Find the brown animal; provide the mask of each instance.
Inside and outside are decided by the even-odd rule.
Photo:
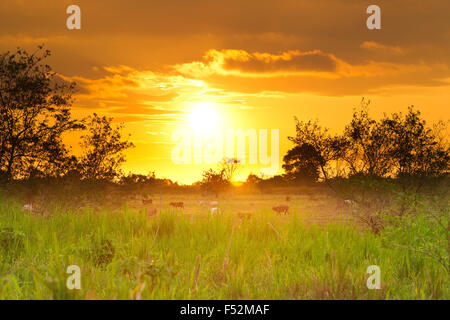
[[[142,199],[143,206],[144,205],[148,205],[152,204],[152,199],[147,199],[149,200],[145,199]]]
[[[170,206],[174,207],[175,208],[184,208],[184,203],[182,202],[170,202]]]
[[[37,204],[29,203],[27,204],[25,204],[22,208],[22,210],[27,212],[33,215],[38,216],[48,217],[49,215],[46,209],[46,208],[43,207]]]
[[[243,213],[239,212],[238,215],[239,219],[244,220],[244,219],[248,219],[249,220],[251,218],[252,214],[250,213]]]
[[[290,202],[288,201],[290,201],[290,197],[288,196],[286,196],[286,201]]]
[[[287,214],[289,210],[289,206],[282,205],[280,206],[276,206],[271,209],[276,212],[278,213],[276,214],[280,214],[282,213]]]
[[[157,214],[157,209],[153,207],[148,207],[147,210],[147,216],[149,217],[153,216]]]

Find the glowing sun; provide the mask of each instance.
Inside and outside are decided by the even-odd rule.
[[[195,105],[188,117],[190,127],[195,131],[199,133],[205,133],[203,134],[213,133],[217,131],[219,127],[220,123],[220,119],[219,115],[217,111],[212,104],[208,103],[202,103]]]

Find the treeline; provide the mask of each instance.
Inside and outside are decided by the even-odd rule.
[[[326,181],[332,178],[359,175],[387,178],[397,178],[405,176],[415,176],[438,177],[448,174],[450,158],[448,139],[445,123],[440,122],[431,129],[421,117],[421,113],[412,106],[408,110],[407,114],[397,113],[386,115],[379,120],[375,120],[369,116],[369,102],[363,99],[361,108],[355,110],[351,121],[345,128],[343,134],[331,135],[327,129],[320,126],[317,121],[299,121],[296,117],[296,136],[288,138],[294,145],[284,158],[284,168],[286,172],[286,178],[292,180],[315,181],[322,180]]]
[[[74,191],[95,193],[94,189],[102,190],[111,189],[135,193],[182,192],[201,192],[214,195],[235,190],[232,183],[241,166],[238,159],[226,159],[215,168],[205,170],[200,181],[190,186],[181,186],[168,179],[158,179],[153,172],[148,175],[131,174],[125,175],[119,168],[125,162],[124,151],[134,145],[121,134],[122,125],[112,125],[112,119],[94,114],[82,119],[74,119],[71,115],[71,107],[76,89],[75,83],[67,82],[51,70],[43,61],[51,54],[41,46],[32,54],[20,49],[0,55],[0,182],[11,187],[24,182],[35,187],[54,186],[54,192],[67,185]],[[239,189],[244,192],[270,192],[277,188],[305,186],[310,188],[319,182],[334,183],[363,177],[373,179],[444,179],[448,174],[450,161],[448,138],[445,123],[440,122],[432,128],[428,127],[418,111],[411,106],[406,114],[394,113],[375,120],[369,116],[369,102],[363,99],[361,107],[354,111],[353,117],[342,133],[333,135],[316,121],[301,121],[295,117],[296,135],[288,138],[294,144],[284,157],[284,174],[266,178],[251,174]],[[70,147],[64,144],[64,136],[75,131],[82,132],[79,142],[81,152],[75,156]],[[36,195],[36,190],[28,193]]]
[[[394,180],[398,183],[420,185],[447,178],[449,170],[450,156],[446,123],[440,121],[432,127],[428,127],[420,112],[412,106],[408,108],[407,114],[397,113],[385,115],[379,120],[372,119],[369,113],[369,101],[363,99],[360,107],[355,108],[352,119],[341,134],[332,135],[316,121],[301,121],[295,117],[296,135],[288,138],[294,145],[283,158],[284,174],[266,178],[251,174],[245,183],[244,188],[266,192],[283,187],[307,186],[311,187],[319,182],[324,182],[330,186],[335,187],[342,184],[343,179],[352,181],[362,187],[362,181]],[[237,161],[232,159],[222,163],[216,170],[212,169],[204,172],[200,186],[216,195],[231,187],[232,176],[239,170]]]

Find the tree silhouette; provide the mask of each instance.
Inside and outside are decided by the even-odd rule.
[[[328,180],[329,176],[328,166],[330,162],[337,159],[342,149],[341,145],[343,144],[342,138],[338,137],[334,137],[329,134],[327,129],[321,127],[318,122],[308,121],[309,122],[299,121],[295,116],[296,126],[296,137],[289,137],[287,138],[295,144],[294,148],[290,150],[284,158],[285,163],[283,167],[286,171],[286,177],[303,180],[317,180],[320,172],[324,180]]]
[[[287,179],[292,180],[303,182],[314,182],[318,180],[320,172],[320,164],[322,161],[320,153],[310,144],[304,143],[304,144],[296,146],[292,149],[289,150],[283,159],[285,164],[283,165],[283,169],[285,169]]]
[[[0,56],[0,179],[5,180],[50,176],[56,177],[66,175],[87,179],[99,179],[112,180],[120,173],[119,167],[125,160],[123,154],[124,150],[133,146],[131,142],[123,139],[120,132],[122,126],[111,126],[112,118],[101,117],[95,114],[81,121],[72,119],[71,114],[75,84],[64,80],[52,71],[50,67],[43,62],[51,54],[40,45],[35,53],[30,54],[19,48],[14,54],[8,51]],[[83,135],[81,145],[84,153],[78,158],[70,154],[70,148],[63,143],[63,135],[74,130],[87,129],[87,133]]]
[[[403,119],[402,113],[395,113],[390,117],[385,117],[382,121],[385,132],[389,133],[390,144],[389,155],[393,162],[398,175],[425,175],[429,176],[438,175],[448,172],[450,160],[449,147],[439,141],[439,138],[433,133],[432,129],[427,127],[425,122],[421,117],[420,111],[415,111],[412,105]]]
[[[227,181],[231,183],[241,169],[241,162],[239,159],[235,158],[224,158],[220,163],[220,169],[223,173],[223,178]]]
[[[8,51],[0,56],[0,170],[6,179],[19,178],[27,178],[31,172],[49,175],[59,175],[67,171],[68,148],[63,144],[62,135],[68,131],[83,128],[79,122],[71,119],[70,110],[74,85],[59,78],[44,61],[51,53],[40,45],[35,53],[30,54],[20,49],[13,53]]]
[[[227,188],[228,188],[230,184],[225,175],[224,169],[218,170],[216,171],[211,168],[211,169],[204,171],[202,175],[203,176],[202,180],[200,184],[201,189],[206,193],[213,193],[216,197]]]
[[[339,161],[345,167],[341,170],[346,172],[348,176],[357,175],[383,177],[416,176],[438,176],[448,173],[450,160],[449,146],[445,139],[436,135],[432,129],[428,128],[419,111],[415,111],[413,107],[408,108],[408,113],[404,116],[400,113],[394,113],[390,116],[385,115],[378,121],[371,118],[369,114],[369,106],[370,102],[363,99],[360,109],[354,111],[352,121],[346,126],[343,135],[330,136],[325,128],[320,127],[318,123],[310,121],[306,122],[300,121],[296,118],[296,136],[288,138],[295,144],[294,148],[290,149],[284,158],[284,167],[287,179],[301,181],[310,181],[317,180],[319,172],[324,179],[328,180],[332,176],[330,164],[334,161]],[[443,122],[438,131],[442,131]]]
[[[112,180],[120,174],[120,165],[126,160],[122,151],[134,146],[130,141],[122,139],[121,129],[123,129],[123,125],[112,126],[112,118],[100,117],[95,113],[84,121],[89,132],[81,137],[82,141],[80,144],[83,149],[83,154],[80,158],[78,164],[80,171],[84,179]]]
[[[393,161],[390,155],[391,141],[391,134],[381,122],[377,122],[369,116],[369,108],[370,102],[363,99],[359,110],[355,110],[350,124],[346,126],[344,133],[345,142],[342,147],[340,154],[342,158],[347,165],[352,175],[359,174],[365,174],[375,176],[384,176],[392,171],[393,167]]]

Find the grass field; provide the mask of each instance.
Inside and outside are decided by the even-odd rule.
[[[87,208],[80,210],[53,209],[44,216],[25,213],[17,201],[3,199],[0,208],[0,298],[5,299],[450,299],[448,272],[440,264],[426,255],[394,245],[395,239],[414,244],[414,232],[402,232],[388,228],[376,235],[359,225],[329,198],[293,196],[289,201],[290,215],[280,216],[271,211],[272,205],[286,203],[285,196],[235,196],[219,200],[220,215],[211,217],[207,209],[198,208],[195,197],[182,196],[187,208],[183,210],[170,209],[167,204],[181,196],[165,196],[161,201],[163,208],[155,217],[147,217],[145,210],[131,203],[115,210],[108,209],[97,211]],[[81,290],[68,290],[66,270],[71,264],[81,267]],[[381,270],[381,290],[369,290],[366,285],[367,269],[371,265],[378,265]],[[242,220],[238,218],[237,212],[251,213],[251,218]],[[160,205],[160,197],[155,197],[154,204]],[[426,223],[422,226],[419,221],[419,230],[426,228]]]

